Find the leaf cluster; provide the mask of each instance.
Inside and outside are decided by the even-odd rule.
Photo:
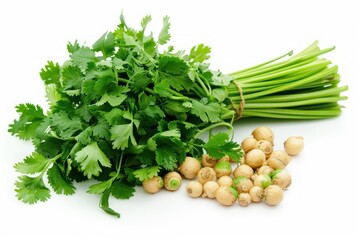
[[[92,46],[81,45],[76,41],[67,45],[69,57],[62,65],[49,61],[41,71],[40,76],[45,86],[47,99],[50,109],[46,114],[40,106],[28,103],[15,106],[19,116],[9,127],[9,132],[23,140],[31,140],[35,147],[35,151],[13,167],[21,174],[15,185],[18,199],[31,204],[40,201],[46,201],[50,196],[50,190],[44,182],[44,175],[55,193],[69,195],[75,192],[74,182],[95,179],[99,181],[88,188],[88,193],[100,195],[100,207],[109,214],[120,215],[110,208],[108,200],[111,195],[119,199],[127,199],[133,196],[135,186],[143,180],[177,168],[187,156],[201,157],[205,149],[211,156],[218,158],[228,155],[237,160],[241,154],[239,145],[229,140],[229,133],[221,133],[211,137],[207,144],[198,137],[214,125],[224,122],[223,117],[235,114],[228,107],[229,103],[225,86],[230,83],[229,78],[217,71],[210,70],[207,61],[210,56],[210,48],[202,44],[192,48],[188,55],[181,51],[175,52],[172,46],[161,52],[159,47],[168,43],[170,39],[169,27],[170,23],[167,15],[163,20],[163,27],[157,37],[146,33],[146,28],[152,17],[147,16],[142,19],[140,31],[129,27],[121,14],[119,26],[113,31],[104,33]]]

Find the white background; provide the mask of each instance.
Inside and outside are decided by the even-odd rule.
[[[62,237],[88,239],[98,238],[127,239],[188,239],[196,237],[215,238],[223,237],[257,239],[281,239],[285,237],[299,238],[306,236],[347,236],[347,240],[359,235],[359,211],[359,119],[357,115],[359,107],[360,8],[355,1],[194,1],[119,1],[112,0],[92,1],[67,0],[55,1],[0,1],[0,24],[1,28],[0,89],[0,142],[0,239],[13,239],[17,236],[23,236],[27,239],[44,239]],[[212,67],[227,73],[276,57],[292,49],[296,52],[318,39],[321,47],[337,46],[336,50],[325,56],[338,65],[343,85],[349,85],[348,100],[343,103],[346,107],[339,118],[316,121],[274,121],[270,120],[240,121],[235,126],[235,139],[239,141],[248,136],[254,127],[266,125],[274,129],[275,135],[275,147],[281,150],[283,141],[290,135],[302,135],[305,139],[305,150],[287,166],[293,177],[293,184],[286,193],[283,201],[278,207],[269,207],[264,204],[253,204],[244,209],[237,204],[231,207],[224,207],[208,199],[191,199],[184,193],[185,184],[177,193],[162,191],[156,195],[147,195],[140,187],[131,200],[123,201],[111,199],[110,205],[122,214],[120,220],[108,215],[98,208],[98,196],[85,193],[90,183],[76,185],[78,190],[74,196],[53,195],[49,202],[27,205],[17,200],[14,191],[14,183],[17,176],[12,165],[33,151],[31,145],[7,134],[8,125],[17,115],[14,108],[18,103],[29,102],[39,104],[46,108],[43,85],[38,73],[48,59],[61,63],[67,59],[66,43],[77,39],[81,42],[90,45],[106,31],[116,27],[122,9],[130,26],[137,27],[142,17],[147,14],[153,15],[153,20],[149,27],[157,35],[164,15],[170,15],[172,43],[178,49],[188,50],[195,44],[204,43],[212,47]]]

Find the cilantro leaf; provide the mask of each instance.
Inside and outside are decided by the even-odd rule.
[[[93,136],[101,138],[108,140],[110,139],[110,128],[105,119],[103,118],[101,118],[96,125],[92,127],[93,135]]]
[[[111,187],[111,193],[116,199],[120,199],[125,200],[123,199],[128,199],[133,196],[135,191],[134,186],[131,185],[121,180],[116,180],[118,181],[114,181]]]
[[[92,47],[94,51],[101,51],[103,55],[104,60],[105,59],[108,57],[112,56],[113,53],[115,48],[115,37],[113,33],[111,32],[106,32],[94,43]]]
[[[203,44],[199,44],[199,45],[192,47],[192,48],[188,57],[190,59],[194,62],[202,63],[204,61],[209,59],[210,58],[211,48]]]
[[[91,137],[92,137],[93,129],[90,127],[88,127],[78,135],[75,138],[75,140],[79,142],[84,145],[90,144],[92,140]]]
[[[148,75],[146,71],[142,71],[138,73],[137,74],[132,76],[132,79],[134,83],[131,85],[131,89],[136,93],[137,93],[144,90],[151,82],[152,84],[152,80]]]
[[[82,130],[82,126],[81,121],[79,117],[75,117],[71,119],[70,119],[66,113],[62,111],[62,112],[57,113],[50,117],[51,125],[54,129],[60,136],[64,138],[68,138],[72,136],[77,132]]]
[[[107,189],[102,193],[100,198],[100,202],[99,204],[101,209],[107,213],[114,216],[118,218],[120,217],[120,214],[109,207],[109,203],[110,189]]]
[[[156,155],[156,161],[158,165],[163,167],[167,170],[171,171],[174,170],[177,166],[177,164],[176,164],[179,158],[178,154],[172,149],[171,148],[171,144],[163,144],[165,145],[159,146],[157,147],[155,151]]]
[[[10,124],[8,130],[11,134],[16,136],[20,138],[21,139],[28,140],[34,137],[35,135],[36,130],[41,123],[45,117],[45,116],[42,109],[39,105],[35,105],[28,103],[24,104],[20,104],[16,106],[16,112],[20,113],[20,116],[18,120],[14,120],[13,124]]]
[[[133,145],[137,144],[136,140],[133,134],[133,123],[131,122],[132,123],[117,125],[113,126],[110,130],[111,134],[111,138],[114,149],[119,149],[123,150],[128,147],[129,139]]]
[[[186,74],[188,70],[188,66],[184,60],[178,57],[174,56],[173,56],[164,55],[160,57],[159,62],[159,69],[160,71],[174,75],[181,75]]]
[[[16,196],[17,198],[25,203],[33,204],[39,201],[43,202],[50,198],[50,191],[45,185],[42,178],[42,174],[37,177],[31,177],[24,175],[18,177],[18,179],[15,184],[16,187],[15,191],[17,192]]]
[[[141,25],[142,29],[137,33],[137,37],[142,43],[144,40],[144,33],[146,29],[147,26],[152,19],[150,15],[147,15],[143,17],[141,21]]]
[[[77,51],[72,54],[71,55],[71,59],[73,60],[74,64],[80,68],[82,72],[85,72],[87,68],[88,63],[97,61],[97,59],[94,52],[89,48],[87,47],[80,47]]]
[[[48,169],[47,173],[48,177],[48,181],[51,186],[55,192],[56,193],[58,194],[71,195],[75,193],[75,188],[73,185],[64,175],[57,164],[55,164],[50,168]]]
[[[225,86],[229,85],[233,78],[218,71],[211,71],[212,73],[211,84],[215,86]]]
[[[48,164],[49,160],[47,159],[42,155],[36,152],[33,152],[32,155],[26,157],[23,161],[15,164],[14,167],[16,170],[17,171],[23,174],[32,174],[40,172],[42,172],[47,164]]]
[[[207,103],[203,100],[200,101],[196,100],[192,100],[193,109],[192,107],[191,112],[191,113],[197,116],[204,122],[212,122],[212,123],[221,121],[220,115],[221,113],[221,107],[218,102]]]
[[[64,86],[63,90],[76,89],[80,89],[83,79],[83,75],[80,68],[76,66],[70,65],[69,65],[62,69],[62,74],[61,74]]]
[[[242,152],[240,147],[238,143],[231,141],[229,141],[229,134],[225,132],[219,132],[219,133],[215,135],[210,137],[209,141],[203,146],[206,151],[211,157],[219,159],[226,155],[238,162],[242,156]]]
[[[227,92],[223,89],[221,88],[216,88],[212,90],[211,94],[214,98],[218,100],[218,102],[223,102],[228,96]]]
[[[156,134],[152,137],[148,139],[147,144],[149,149],[155,152],[156,159],[156,163],[167,170],[172,170],[177,167],[177,163],[180,159],[184,159],[186,154],[184,148],[184,143],[180,140],[181,135],[179,129],[174,129],[165,131]]]
[[[55,63],[55,65],[52,61],[48,61],[44,68],[41,69],[40,76],[42,80],[43,80],[45,84],[54,84],[58,86],[60,86],[60,67],[58,63]]]
[[[104,117],[109,124],[110,125],[114,125],[118,124],[122,121],[123,117],[124,111],[118,108],[112,108],[112,110],[111,111],[104,114]]]
[[[67,48],[68,52],[72,54],[73,53],[77,51],[80,47],[80,46],[77,40],[74,42],[74,44],[73,44],[69,42],[68,41]]]
[[[146,179],[150,179],[156,176],[158,176],[158,174],[160,171],[161,167],[159,166],[153,166],[149,167],[146,167],[138,169],[134,171],[133,170],[133,175],[140,181],[142,181]]]
[[[165,44],[169,41],[171,36],[169,32],[170,24],[170,20],[169,16],[165,16],[163,19],[163,26],[159,34],[158,39],[158,43],[161,45]]]
[[[122,94],[114,93],[116,94],[108,93],[110,94],[105,93],[102,97],[96,104],[96,106],[100,106],[106,103],[106,102],[110,104],[111,106],[116,107],[114,106],[119,106],[127,97],[127,95],[126,94]]]
[[[189,68],[186,62],[182,59],[176,56],[172,56],[164,55],[160,57],[159,62],[159,73],[160,81],[167,81],[169,82],[171,87],[172,87],[178,91],[180,91],[184,89],[189,90],[194,87],[194,82],[189,78],[188,74],[188,70]]]
[[[101,194],[111,187],[114,180],[114,178],[111,178],[107,180],[99,183],[94,184],[90,186],[87,192],[93,194]]]
[[[79,164],[80,162],[81,170],[85,173],[83,174],[89,178],[89,179],[93,176],[98,176],[101,171],[102,173],[102,170],[99,164],[99,163],[104,167],[111,167],[111,163],[102,150],[101,150],[96,142],[92,142],[92,143],[88,145],[81,150],[76,153],[75,156],[75,162],[76,160]]]
[[[62,99],[61,95],[57,90],[57,88],[55,84],[49,84],[45,86],[46,98],[48,103],[51,108],[55,106],[57,102],[61,100]]]

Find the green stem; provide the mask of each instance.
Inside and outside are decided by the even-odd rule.
[[[202,80],[197,76],[195,78],[198,83],[200,84],[201,88],[205,93],[205,96],[209,97],[211,94],[209,90],[208,88],[207,90],[207,88]],[[197,86],[196,83],[195,86]]]
[[[43,176],[47,171],[51,164],[52,164],[58,159],[62,156],[62,153],[59,154],[54,157],[50,159],[49,160],[46,164],[43,170],[40,174],[39,177],[42,178]]]
[[[226,122],[218,122],[220,123],[216,123],[206,127],[202,129],[196,134],[195,133],[194,139],[196,139],[204,133],[214,128],[222,126],[226,127],[231,131],[233,130],[233,126],[230,124]]]

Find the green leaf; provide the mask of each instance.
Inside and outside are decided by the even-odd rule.
[[[75,138],[75,140],[79,142],[84,145],[90,144],[92,140],[92,134],[93,132],[91,127],[88,127],[78,135]]]
[[[165,44],[169,41],[171,36],[169,32],[170,24],[170,20],[169,16],[165,16],[163,19],[163,26],[159,34],[158,39],[158,43],[161,45]]]
[[[152,19],[153,18],[149,15],[147,15],[143,17],[141,23],[142,31],[146,31],[145,30],[148,24]]]
[[[151,20],[152,19],[150,15],[146,15],[146,16],[142,18],[141,25],[142,28],[141,31],[138,31],[137,36],[137,37],[142,43],[144,40],[144,33],[148,24]]]
[[[16,188],[15,191],[17,192],[16,196],[17,198],[25,203],[33,204],[39,201],[40,201],[44,202],[50,198],[50,191],[45,185],[42,178],[42,174],[37,177],[31,177],[24,175],[18,177],[18,179],[15,184]]]
[[[146,179],[150,179],[156,176],[158,176],[159,171],[160,173],[161,167],[159,166],[153,166],[149,167],[146,167],[133,171],[134,176],[140,181],[142,181]]]
[[[114,66],[116,70],[121,71],[119,70],[123,70],[125,69],[125,65],[129,64],[129,62],[125,61],[115,57],[112,61],[113,65]]]
[[[80,46],[77,40],[75,40],[74,44],[73,44],[69,42],[68,41],[67,48],[68,52],[71,54],[77,51],[80,47]]]
[[[111,178],[107,180],[96,184],[91,185],[88,190],[87,192],[91,194],[101,194],[111,187],[114,180],[114,178]]]
[[[68,67],[63,68],[62,73],[62,78],[64,86],[63,90],[76,89],[80,89],[83,79],[83,75],[80,68],[76,66],[70,65],[66,66]]]
[[[115,48],[115,37],[113,33],[111,32],[107,32],[103,34],[92,46],[94,51],[101,51],[103,55],[104,59],[108,57],[112,56]]]
[[[28,156],[21,162],[15,164],[14,167],[16,170],[17,171],[23,174],[34,174],[40,172],[42,172],[47,164],[48,164],[49,160],[47,159],[42,155],[36,152],[33,152],[32,155]]]
[[[114,149],[119,149],[123,150],[128,147],[129,139],[133,145],[137,144],[136,140],[133,134],[133,124],[132,122],[128,124],[117,125],[113,126],[110,130],[112,143]]]
[[[55,63],[55,65],[52,61],[48,61],[44,68],[41,69],[40,76],[42,80],[43,80],[45,84],[55,84],[56,86],[60,86],[60,67],[58,63]]]
[[[185,159],[186,153],[185,147],[183,143],[180,138],[181,137],[180,133],[178,129],[172,129],[164,132],[155,134],[152,138],[150,138],[148,142],[148,146],[150,150],[155,151],[156,161],[158,165],[168,170],[173,170],[177,167],[177,163],[178,163],[180,159]]]
[[[164,167],[165,169],[170,171],[175,169],[177,166],[178,158],[179,160],[178,155],[173,149],[167,147],[163,147],[159,146],[155,151],[156,155],[156,161],[158,165]]]
[[[115,78],[112,76],[99,76],[99,78],[95,83],[92,90],[94,92],[91,94],[95,94],[95,96],[101,97],[107,92],[111,92],[117,86],[117,82]],[[107,72],[105,71],[104,71],[105,73]]]
[[[219,132],[219,133],[215,135],[210,137],[209,141],[203,146],[206,151],[211,157],[219,159],[226,155],[238,162],[242,156],[242,152],[240,147],[238,143],[229,140],[229,134],[224,132]]]
[[[218,102],[222,102],[228,97],[227,93],[224,89],[218,88],[216,88],[212,90],[211,94],[214,98],[218,100]]]
[[[81,170],[85,173],[83,174],[89,178],[89,179],[93,176],[98,176],[101,171],[102,173],[102,170],[99,164],[99,163],[104,167],[111,167],[111,163],[110,161],[98,146],[96,142],[92,142],[92,143],[88,145],[81,150],[76,153],[75,155],[75,159],[79,164],[80,162]]]
[[[97,59],[94,52],[89,48],[87,47],[80,47],[78,50],[71,55],[71,59],[72,59],[74,64],[80,68],[83,73],[86,72],[87,67],[88,63],[97,61]]]
[[[47,173],[48,177],[48,181],[52,188],[53,188],[54,192],[58,194],[71,195],[75,193],[75,188],[71,182],[65,177],[63,172],[62,172],[57,164],[55,164],[50,168],[48,169]]]
[[[151,82],[152,84],[152,79],[149,77],[147,72],[146,71],[142,71],[132,76],[133,85],[132,83],[130,86],[130,88],[136,93],[137,93],[144,90]]]
[[[227,75],[225,75],[218,71],[211,71],[213,75],[211,79],[211,85],[218,86],[228,86],[233,79],[233,78]]]
[[[102,97],[96,104],[96,106],[100,106],[106,103],[106,102],[110,104],[111,106],[115,107],[120,105],[127,97],[127,95],[125,94],[116,94],[118,93],[113,94],[109,93],[110,94],[105,93]]]
[[[186,62],[182,59],[178,57],[174,56],[173,56],[164,55],[160,57],[159,62],[159,70],[166,73],[173,75],[186,75],[188,70],[188,66]]]
[[[36,130],[41,123],[45,117],[45,116],[42,109],[39,105],[35,105],[28,103],[24,104],[20,104],[16,106],[16,112],[20,114],[20,116],[18,120],[14,120],[14,122],[13,123],[9,125],[9,129],[8,130],[11,134],[16,136],[20,138],[21,139],[28,140],[34,137],[35,135]]]
[[[221,106],[216,102],[214,102],[206,104],[205,101],[201,100],[201,101],[196,100],[192,100],[193,109],[192,107],[191,112],[191,113],[197,116],[204,122],[211,122],[213,123],[221,121],[220,115],[221,113]]]
[[[155,87],[154,85],[154,89],[155,93],[163,97],[169,97],[174,96],[169,92],[170,86],[170,82],[168,81],[163,81],[159,83],[156,83]]]
[[[82,131],[82,126],[81,121],[79,117],[73,117],[71,120],[69,117],[65,112],[60,112],[51,116],[50,120],[51,124],[51,125],[54,129],[61,137],[66,138],[72,137],[76,132],[81,131]]]
[[[133,196],[134,196],[135,189],[134,186],[131,185],[121,180],[116,180],[118,181],[114,181],[111,187],[111,194],[117,199],[121,199],[123,200],[128,199]]]
[[[188,57],[189,58],[194,62],[198,62],[201,63],[204,61],[209,59],[210,58],[211,48],[203,44],[199,44],[199,45],[192,47],[192,48]]]
[[[57,88],[55,84],[49,84],[45,86],[46,96],[45,94],[48,103],[50,107],[52,107],[56,105],[56,103],[62,99],[61,95],[57,90]]]
[[[99,204],[101,209],[105,211],[105,212],[118,218],[120,218],[120,214],[109,207],[109,201],[110,191],[109,189],[102,193],[100,200],[100,202]]]
[[[113,108],[111,111],[104,114],[104,117],[109,124],[110,125],[115,125],[121,122],[123,118],[124,113],[125,112],[118,108]]]
[[[110,139],[110,128],[105,119],[101,118],[95,126],[94,125],[92,129],[93,131],[93,136],[101,138],[108,140]]]

